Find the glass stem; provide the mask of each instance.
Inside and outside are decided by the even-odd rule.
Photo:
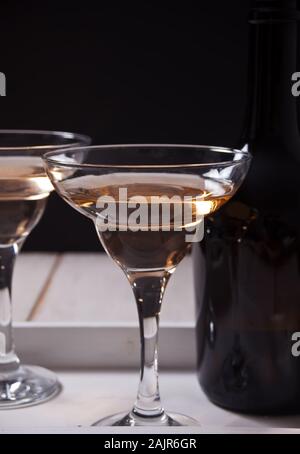
[[[141,350],[141,359],[140,382],[136,401],[133,410],[134,414],[141,417],[155,417],[162,416],[164,413],[160,398],[158,378],[158,345],[159,317],[163,296],[170,274],[166,272],[137,272],[128,275],[136,300],[139,318]]]
[[[14,345],[12,331],[12,315],[11,290],[12,278],[15,260],[19,250],[20,245],[17,243],[10,245],[0,245],[0,373],[7,373],[15,371],[19,366],[20,362],[14,351]]]

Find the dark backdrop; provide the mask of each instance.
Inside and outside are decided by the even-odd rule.
[[[248,44],[247,23],[248,1],[220,0],[216,1],[199,1],[197,8],[186,2],[180,2],[181,6],[154,6],[144,1],[135,9],[129,7],[127,2],[118,7],[112,2],[98,2],[100,6],[84,1],[69,7],[26,4],[1,1],[0,38],[0,70],[7,76],[7,96],[0,98],[0,128],[18,128],[68,130],[91,135],[94,143],[170,142],[233,145],[240,134],[245,111],[247,78],[247,50]],[[95,250],[100,248],[92,223],[52,194],[45,215],[24,245],[27,250]]]

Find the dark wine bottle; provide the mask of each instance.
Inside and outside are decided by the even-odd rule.
[[[234,198],[217,213],[206,220],[206,238],[194,248],[194,264],[196,288],[198,364],[199,383],[210,400],[219,405],[232,410],[251,413],[268,414],[295,412],[300,411],[300,357],[292,355],[293,333],[300,332],[300,139],[296,91],[292,90],[294,73],[300,70],[299,24],[296,0],[256,1],[250,16],[250,36],[249,85],[247,126],[239,147],[247,144],[253,156],[251,168],[243,185]]]

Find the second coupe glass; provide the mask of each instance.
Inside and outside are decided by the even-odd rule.
[[[23,130],[0,130],[0,409],[12,408],[35,404],[45,401],[60,391],[60,385],[54,373],[36,366],[23,366],[15,352],[12,331],[11,287],[13,270],[16,257],[25,240],[40,219],[45,208],[47,199],[53,187],[45,172],[41,155],[48,151],[71,146],[89,144],[90,140],[85,136],[64,132],[35,131]]]

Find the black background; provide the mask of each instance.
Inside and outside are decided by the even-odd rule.
[[[190,143],[218,145],[234,145],[240,135],[243,123],[247,93],[248,21],[249,0],[196,1],[193,7],[189,2],[180,2],[180,7],[164,2],[139,2],[140,6],[133,8],[128,1],[121,6],[113,2],[81,2],[67,7],[44,4],[1,2],[0,33],[0,70],[7,75],[7,96],[0,98],[0,128],[13,128],[63,130],[86,133],[92,136],[94,144],[149,142]],[[38,250],[96,250],[100,248],[92,223],[60,200],[56,194],[51,194],[46,214],[25,243],[25,249]]]

